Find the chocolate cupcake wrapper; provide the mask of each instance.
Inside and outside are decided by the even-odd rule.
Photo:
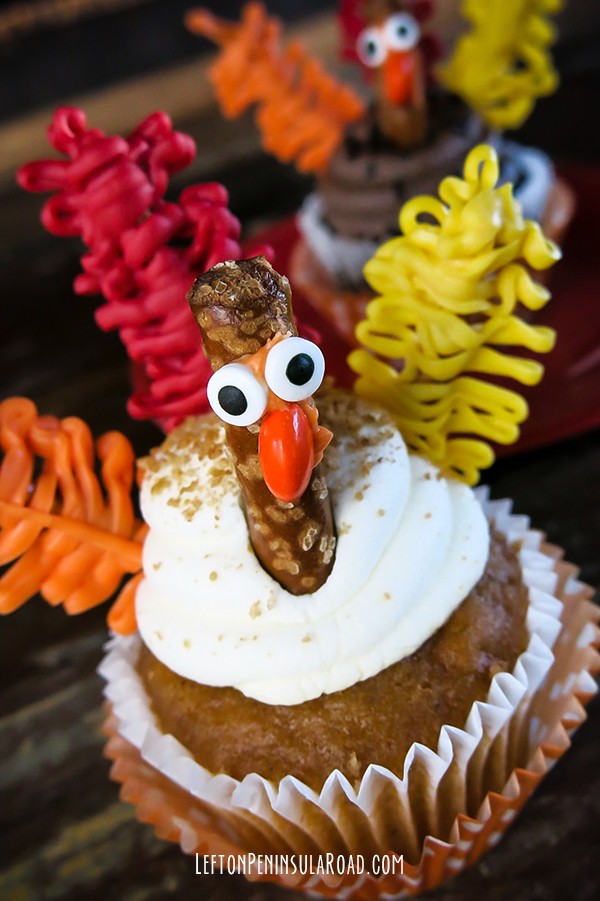
[[[511,515],[510,501],[489,502],[483,489],[480,495],[489,517],[511,542],[519,542],[523,579],[529,590],[528,624],[531,636],[528,648],[518,659],[513,672],[495,675],[486,701],[474,703],[464,729],[443,725],[436,751],[415,743],[408,752],[402,777],[374,764],[366,772],[357,792],[337,770],[331,774],[319,795],[291,775],[276,785],[253,773],[240,782],[225,775],[213,775],[194,761],[188,751],[171,736],[160,732],[135,667],[141,639],[113,637],[100,670],[107,683],[105,693],[110,706],[107,753],[114,761],[112,776],[123,784],[122,797],[134,803],[140,820],[154,823],[158,835],[181,844],[185,853],[311,855],[314,861],[327,853],[371,860],[374,855],[404,855],[403,871],[377,877],[370,875],[261,875],[254,870],[249,877],[267,879],[327,896],[357,899],[416,893],[434,886],[466,867],[496,843],[549,768],[570,744],[569,734],[586,718],[583,705],[598,689],[592,675],[600,668],[598,619],[600,612],[589,600],[592,590],[577,580],[577,569],[561,561],[561,551],[543,543],[543,534],[530,530],[528,517]]]

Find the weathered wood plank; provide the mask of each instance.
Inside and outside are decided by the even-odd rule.
[[[111,87],[103,91],[65,98],[64,104],[84,108],[90,122],[110,133],[128,134],[142,118],[160,108],[168,111],[174,122],[209,115],[214,126],[218,128],[219,115],[207,74],[212,56],[209,54],[166,70],[151,73]],[[0,125],[0,182],[12,182],[16,168],[31,159],[50,156],[46,139],[46,129],[52,117],[55,105]],[[290,38],[301,38],[308,50],[330,67],[337,66],[337,27],[333,16],[326,14],[306,20],[289,29]],[[201,172],[205,155],[208,165],[213,165],[216,145],[220,156],[220,165],[227,159],[239,159],[240,151],[246,152],[247,141],[240,142],[240,131],[232,127],[228,142],[214,145],[212,129],[199,134],[200,140],[197,173]],[[249,119],[241,127],[255,147],[257,138],[250,135]]]

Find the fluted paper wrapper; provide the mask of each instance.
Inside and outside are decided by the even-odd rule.
[[[252,872],[249,878],[264,878],[327,896],[355,899],[418,893],[434,886],[468,866],[497,841],[553,763],[570,746],[570,734],[585,718],[583,705],[597,690],[593,675],[600,667],[598,623],[600,612],[589,600],[592,591],[576,579],[577,569],[560,561],[560,551],[543,543],[543,534],[530,530],[527,517],[511,515],[510,501],[488,502],[484,491],[480,495],[489,517],[510,542],[519,542],[523,579],[529,590],[528,625],[531,637],[527,650],[519,657],[512,673],[499,673],[492,680],[487,701],[474,703],[464,729],[443,725],[436,751],[415,743],[409,750],[402,775],[371,764],[356,791],[342,774],[334,770],[319,795],[291,775],[274,784],[254,773],[239,781],[225,775],[211,775],[174,737],[161,733],[135,668],[141,639],[113,637],[100,670],[107,683],[105,693],[109,706],[107,755],[114,760],[111,776],[122,784],[122,798],[135,804],[139,820],[154,824],[158,836],[180,843],[185,853],[302,855],[362,856],[368,863],[374,855],[404,855],[403,871],[377,878],[369,874],[265,876]]]

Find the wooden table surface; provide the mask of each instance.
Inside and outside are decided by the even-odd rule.
[[[195,876],[193,859],[155,837],[152,828],[138,823],[130,806],[118,801],[118,786],[108,779],[109,764],[102,756],[101,680],[95,672],[106,636],[105,607],[73,619],[37,599],[0,623],[0,901],[29,901],[35,899],[145,901],[149,899],[284,899],[291,894],[275,887],[248,883],[238,876]],[[159,432],[150,424],[130,421],[124,410],[129,390],[128,366],[117,337],[99,332],[92,321],[93,300],[73,297],[71,282],[78,269],[78,243],[48,237],[35,223],[40,200],[13,192],[0,202],[0,264],[3,280],[0,374],[3,396],[20,392],[33,397],[42,412],[81,415],[97,434],[117,427],[130,437],[139,455],[160,440]],[[578,731],[573,743],[496,849],[464,874],[426,896],[437,901],[552,901],[572,897],[580,901],[596,901],[600,896],[600,698],[590,705],[588,722]],[[488,475],[494,497],[514,497],[516,512],[529,514],[535,526],[546,531],[551,541],[565,547],[567,558],[581,566],[584,581],[600,586],[600,430],[533,453],[503,460]],[[589,117],[592,102],[585,90],[600,98],[600,62],[583,75],[574,66],[559,97],[542,105],[529,127],[528,137],[569,157],[600,161],[600,138]],[[231,191],[234,211],[250,226],[294,209],[309,183],[259,155],[243,165],[219,173]],[[588,109],[582,135],[577,129],[578,115]]]

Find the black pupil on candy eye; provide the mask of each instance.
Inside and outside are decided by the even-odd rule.
[[[377,52],[377,46],[376,42],[371,38],[366,45],[366,52],[369,57],[374,57]]]
[[[307,353],[299,353],[292,358],[288,364],[286,371],[286,376],[291,383],[297,386],[301,386],[307,384],[314,374],[315,366],[313,359]]]
[[[408,27],[405,25],[399,25],[397,31],[399,37],[404,38],[408,35]]]
[[[247,400],[243,392],[237,386],[229,385],[221,388],[218,393],[218,400],[220,405],[225,412],[232,416],[241,416],[247,409],[248,405]]]

